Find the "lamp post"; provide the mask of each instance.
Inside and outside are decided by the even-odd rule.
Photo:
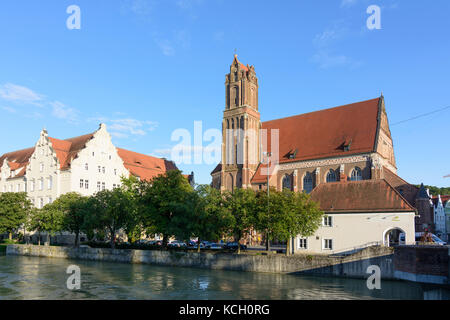
[[[269,181],[270,177],[269,166],[270,162],[271,152],[266,152],[267,162],[267,198],[268,196],[267,210],[268,216],[270,212],[269,211],[270,199],[269,201],[270,192]],[[266,250],[269,251],[270,249],[270,242],[269,237],[269,233],[266,229]]]

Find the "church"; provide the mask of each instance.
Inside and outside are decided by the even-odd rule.
[[[235,56],[225,80],[225,107],[222,124],[222,160],[212,172],[212,186],[218,189],[231,191],[235,188],[251,188],[255,190],[265,190],[267,185],[280,191],[286,188],[293,191],[309,193],[321,205],[321,209],[330,217],[318,231],[318,235],[309,239],[297,238],[291,248],[317,252],[329,251],[336,252],[348,247],[375,242],[389,244],[395,236],[398,242],[400,232],[406,235],[406,244],[414,241],[416,209],[413,202],[417,189],[398,177],[393,142],[383,95],[373,99],[290,117],[261,122],[258,104],[258,80],[254,66],[245,65]],[[341,234],[358,227],[360,236],[350,238]],[[330,233],[330,227],[339,225],[338,220],[346,221],[340,225],[341,229]],[[319,235],[322,231],[329,235],[324,238]],[[249,243],[255,242],[251,234]]]

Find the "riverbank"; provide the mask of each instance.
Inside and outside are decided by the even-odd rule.
[[[263,255],[212,253],[183,252],[175,251],[161,251],[155,250],[151,251],[118,249],[94,248],[84,247],[80,248],[25,245],[7,245],[7,255],[31,256],[40,257],[89,260],[94,261],[104,261],[137,264],[148,264],[175,267],[189,267],[218,270],[225,270],[266,273],[297,274],[312,274],[326,276],[331,276],[366,279],[368,275],[366,271],[369,265],[380,265],[382,279],[394,280],[394,271],[392,261],[393,249],[384,247],[370,247],[349,256],[341,257],[333,257],[322,255],[299,255],[289,256],[273,254]]]

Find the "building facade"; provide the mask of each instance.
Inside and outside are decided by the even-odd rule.
[[[105,125],[101,124],[98,130],[92,133],[69,139],[63,140],[50,137],[45,129],[41,131],[39,138],[34,147],[4,154],[0,158],[0,192],[26,192],[29,198],[36,208],[40,208],[53,201],[63,194],[70,192],[75,192],[87,196],[92,195],[101,190],[110,189],[120,186],[122,177],[127,178],[132,175],[144,180],[148,180],[169,170],[176,169],[176,165],[170,161],[141,154],[115,147]],[[193,179],[193,175],[188,177]]]
[[[294,191],[304,191],[309,193],[320,184],[339,181],[355,181],[382,178],[384,168],[396,174],[397,170],[394,153],[394,149],[383,96],[370,100],[296,116],[264,122],[260,122],[260,114],[258,110],[258,80],[253,66],[244,66],[235,56],[225,83],[226,91],[226,100],[222,126],[223,131],[222,150],[222,161],[212,172],[212,186],[222,190],[231,190],[238,188],[266,189],[268,177],[270,186],[279,189],[288,188]]]
[[[370,201],[370,195],[351,194],[352,186],[367,182],[381,183],[383,192],[395,196],[397,208],[385,208],[381,201],[390,199],[381,197],[379,207],[363,207],[356,213],[351,211],[351,202],[346,202],[339,212],[329,212],[329,219],[334,219],[336,223],[333,228],[321,228],[316,236],[309,239],[291,239],[298,242],[290,247],[299,249],[299,244],[308,243],[310,252],[323,253],[371,242],[386,243],[386,231],[395,228],[397,239],[401,231],[406,234],[406,243],[414,242],[415,218],[418,212],[415,208],[418,189],[397,176],[397,169],[392,138],[386,109],[384,96],[369,100],[342,106],[265,122],[261,122],[258,104],[258,91],[259,87],[254,66],[243,65],[235,55],[225,82],[225,106],[222,123],[222,160],[211,173],[212,179],[212,186],[223,191],[231,191],[235,188],[251,188],[255,190],[265,190],[268,185],[280,191],[286,188],[292,191],[311,193],[327,188],[334,190],[342,189],[339,196],[345,199],[353,199],[359,202]],[[261,235],[251,233],[246,242],[253,245],[261,241]],[[367,224],[366,221],[375,221],[374,216],[380,217],[377,223]],[[395,221],[386,218],[395,213]],[[332,246],[332,250],[323,250]],[[340,187],[347,184],[348,188]]]

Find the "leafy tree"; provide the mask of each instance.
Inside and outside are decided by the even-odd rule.
[[[272,211],[276,217],[273,226],[268,228],[271,229],[272,236],[287,242],[286,254],[289,255],[290,251],[290,239],[299,235],[305,237],[312,236],[320,226],[323,217],[323,213],[316,202],[310,200],[310,196],[308,194],[301,192],[293,192],[285,189],[281,192],[276,192],[274,195],[274,205],[270,206]],[[269,198],[269,202],[273,201]]]
[[[129,199],[128,216],[127,222],[124,229],[130,242],[134,242],[140,239],[143,232],[144,228],[142,221],[142,216],[141,211],[139,207],[139,200],[140,196],[139,189],[139,181],[135,176],[131,176],[128,178],[122,178],[122,189],[127,198]]]
[[[450,195],[450,187],[442,187],[442,188],[434,186],[429,186],[425,185],[424,187],[427,189],[429,189],[430,193],[432,196],[443,195]],[[420,185],[414,185],[418,188],[420,188]]]
[[[63,229],[70,232],[75,234],[75,241],[74,245],[77,247],[79,246],[79,236],[82,231],[85,224],[86,215],[89,213],[88,198],[74,192],[70,192],[62,195],[51,204],[49,205],[52,209],[60,212],[63,216]]]
[[[9,233],[9,238],[11,241],[13,232],[17,231],[21,225],[25,223],[27,217],[30,213],[31,207],[31,201],[27,198],[27,194],[23,192],[19,193],[0,193],[0,233]]]
[[[258,213],[258,209],[255,192],[251,189],[237,189],[232,192],[226,192],[223,194],[224,198],[224,206],[228,213],[232,218],[230,226],[229,233],[235,240],[238,244],[238,249],[237,253],[240,254],[241,247],[240,242],[242,238],[245,234],[249,233],[256,223],[255,219]]]
[[[41,232],[47,233],[47,242],[51,243],[50,242],[50,236],[62,231],[63,231],[64,227],[64,216],[63,212],[59,210],[51,204],[49,204],[40,209],[33,208],[31,218],[29,224],[29,229],[32,230],[37,231],[39,235],[39,245],[40,243],[40,236]]]
[[[129,209],[131,200],[126,192],[121,188],[116,188],[112,190],[104,190],[97,193],[92,197],[90,199],[88,203],[90,213],[86,220],[86,227],[93,229],[107,229],[110,235],[110,242],[111,248],[115,249],[115,242],[118,231],[125,228],[129,223]]]
[[[184,224],[186,216],[192,208],[192,203],[189,201],[193,190],[187,179],[177,170],[171,170],[162,175],[157,176],[150,181],[141,181],[139,185],[139,198],[140,210],[142,210],[142,223],[147,232],[155,232],[163,235],[163,246],[166,247],[169,239],[172,235],[185,239],[189,235]]]
[[[198,237],[197,251],[200,252],[200,246],[201,240],[209,240],[218,239],[232,226],[233,218],[229,212],[224,206],[224,199],[220,191],[208,185],[199,185],[196,189],[191,198],[192,205],[192,209],[186,217],[186,228],[192,237]]]

